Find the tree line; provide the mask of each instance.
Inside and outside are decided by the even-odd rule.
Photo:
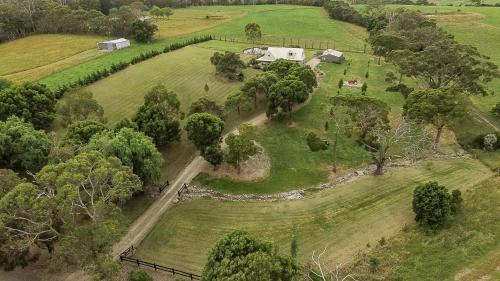
[[[57,98],[62,97],[65,93],[71,89],[78,87],[89,85],[106,77],[112,74],[122,70],[130,66],[154,57],[159,55],[163,53],[167,53],[191,45],[212,40],[212,38],[209,34],[208,36],[197,37],[187,40],[183,42],[173,43],[167,46],[162,50],[151,50],[151,51],[142,53],[137,56],[132,58],[128,61],[124,61],[117,63],[112,63],[110,67],[95,71],[75,81],[68,84],[59,85],[54,92]]]

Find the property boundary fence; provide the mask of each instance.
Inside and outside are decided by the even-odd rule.
[[[235,37],[230,35],[211,35],[211,39],[219,41],[237,43],[247,44],[264,45],[270,45],[286,47],[298,47],[306,49],[314,50],[329,49],[335,49],[344,52],[366,53],[368,47],[366,43],[358,48],[350,46],[344,46],[336,41],[332,40],[317,40],[305,39],[286,37],[264,38],[255,42],[251,42],[245,39],[239,37]]]
[[[134,253],[136,248],[132,245],[119,255],[121,262],[128,262],[137,265],[138,267],[142,266],[153,269],[156,271],[161,271],[173,274],[174,276],[177,275],[185,277],[191,280],[201,280],[201,276],[199,275],[169,267],[161,265],[154,263],[144,261],[139,259],[129,257]]]

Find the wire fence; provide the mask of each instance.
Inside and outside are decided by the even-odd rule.
[[[141,266],[153,269],[156,271],[161,271],[173,274],[174,275],[182,276],[190,279],[191,280],[201,280],[201,276],[199,275],[169,267],[153,263],[130,257],[134,253],[136,248],[132,245],[120,254],[120,262],[126,262],[137,265],[138,267],[142,267]]]
[[[225,42],[237,43],[261,46],[267,45],[268,46],[296,47],[312,50],[316,50],[333,49],[344,52],[367,53],[367,43],[359,46],[345,45],[337,41],[333,40],[322,40],[304,39],[288,37],[267,37],[257,41],[253,42],[241,37],[230,35],[216,35],[211,35],[212,39]]]

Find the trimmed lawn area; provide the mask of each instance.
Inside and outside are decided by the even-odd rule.
[[[368,271],[363,261],[351,271],[361,280],[420,280],[424,281],[443,280],[500,280],[500,272],[498,267],[500,263],[500,205],[500,178],[496,177],[487,180],[474,188],[463,193],[465,201],[462,212],[450,220],[444,228],[434,233],[426,233],[415,225],[411,226],[407,232],[403,232],[389,241],[388,245],[376,248],[367,255],[373,259],[377,259],[380,263],[377,271]],[[449,185],[450,190],[456,186]]]
[[[320,81],[320,85],[310,103],[293,114],[293,126],[283,122],[272,121],[265,126],[257,130],[256,141],[262,145],[271,158],[271,169],[270,176],[263,180],[248,182],[237,181],[225,178],[213,178],[201,173],[195,180],[195,184],[212,188],[227,193],[241,194],[245,193],[266,194],[310,187],[329,180],[331,168],[332,154],[331,150],[311,152],[306,143],[306,134],[312,131],[324,138],[330,140],[334,138],[334,130],[330,129],[326,134],[324,130],[324,126],[329,117],[329,99],[333,96],[337,95],[339,79],[347,80],[354,79],[368,84],[367,95],[383,100],[391,107],[390,120],[399,120],[404,99],[400,93],[386,92],[385,90],[389,84],[384,81],[385,73],[393,69],[389,64],[378,65],[371,55],[352,53],[346,53],[348,62],[341,65],[333,64],[321,64],[320,69],[326,74]],[[338,162],[340,170],[353,168],[362,164],[371,163],[371,156],[354,141],[342,135],[339,144],[339,155]],[[361,95],[361,89],[344,87],[340,92],[344,95]],[[364,78],[368,69],[368,62],[370,62],[369,78]],[[332,122],[329,126],[334,126]]]
[[[335,48],[342,50],[356,50],[363,51],[367,31],[363,28],[347,23],[329,19],[325,10],[321,7],[300,6],[286,5],[257,5],[241,7],[235,6],[224,7],[224,11],[246,11],[249,13],[244,17],[238,18],[226,24],[221,25],[209,30],[210,34],[218,36],[230,38],[235,38],[239,40],[245,40],[244,28],[247,23],[254,22],[261,26],[262,34],[262,44],[271,44],[281,45],[285,37],[285,44],[290,44],[290,39],[292,39],[292,44],[304,46],[306,40],[309,47],[314,40],[315,46],[319,48],[319,42],[323,42],[323,48],[326,48],[326,41],[329,41],[329,47],[333,47],[333,41],[335,41]],[[222,7],[207,7],[207,11],[219,10]]]
[[[217,102],[222,104],[227,96],[237,91],[243,82],[228,81],[215,74],[215,68],[210,62],[210,58],[215,51],[195,46],[189,46],[182,49],[156,57],[135,65],[99,81],[85,88],[94,93],[94,97],[104,108],[105,116],[111,125],[125,117],[132,117],[143,102],[144,95],[152,88],[159,84],[163,84],[176,93],[181,103],[181,111],[187,112],[192,102],[205,95],[204,87],[205,83],[209,86],[208,96]],[[257,71],[248,68],[245,73],[250,76]]]
[[[207,199],[203,199],[179,203],[171,207],[139,246],[135,256],[145,260],[196,272],[200,272],[206,260],[207,253],[219,238],[235,229],[242,229],[260,237],[274,241],[279,245],[281,251],[288,253],[290,248],[290,239],[293,234],[297,235],[300,262],[308,263],[312,251],[328,246],[326,261],[347,262],[368,243],[374,245],[382,237],[390,237],[400,231],[403,226],[413,222],[413,214],[411,210],[411,199],[413,190],[417,184],[433,180],[450,187],[459,188],[464,192],[493,174],[477,160],[456,159],[419,163],[416,167],[391,169],[382,177],[366,176],[336,188],[308,194],[304,199],[292,201],[268,202],[226,202]]]
[[[149,44],[140,44],[132,41],[132,47],[118,51],[104,54],[95,59],[72,66],[42,78],[39,81],[54,89],[60,85],[75,81],[91,72],[110,66],[115,63],[130,59],[144,52],[155,50],[161,50],[171,43],[184,41],[189,38],[210,34],[220,36],[225,35],[244,40],[244,26],[250,22],[256,22],[261,25],[263,32],[263,41],[268,44],[281,45],[283,37],[290,38],[293,29],[292,43],[296,44],[295,39],[314,41],[319,48],[319,41],[323,42],[323,48],[328,40],[332,44],[335,40],[337,48],[363,50],[366,31],[362,28],[343,22],[330,20],[322,7],[305,7],[290,5],[261,5],[249,6],[214,6],[199,8],[175,9],[172,21],[165,20],[166,27],[161,27],[160,38]],[[211,20],[209,24],[204,24],[204,20],[199,24],[194,23],[187,27],[187,18],[192,17],[195,22],[202,21],[200,18],[207,15],[225,15],[222,17],[230,17],[222,20]],[[176,13],[179,18],[177,22],[183,26],[179,31],[174,27],[167,26],[175,24]],[[173,32],[171,37],[164,37],[165,33],[169,36],[169,32]],[[218,24],[213,25],[213,21]]]
[[[47,35],[34,35],[5,43],[0,45],[0,76],[16,82],[22,82],[36,80],[44,76],[49,75],[68,66],[74,65],[100,56],[102,53],[97,50],[97,42],[104,40],[104,38],[98,36],[49,34]]]

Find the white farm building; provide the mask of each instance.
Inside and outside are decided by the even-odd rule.
[[[121,39],[117,39],[109,41],[101,42],[97,43],[98,49],[100,50],[111,51],[129,47],[130,46],[130,42],[129,40],[124,38],[119,38]]]
[[[278,59],[282,59],[294,61],[300,64],[300,65],[304,65],[305,61],[305,56],[304,49],[300,48],[273,47],[269,47],[265,52],[264,55],[256,60],[259,64],[265,65],[269,64],[274,61]]]

